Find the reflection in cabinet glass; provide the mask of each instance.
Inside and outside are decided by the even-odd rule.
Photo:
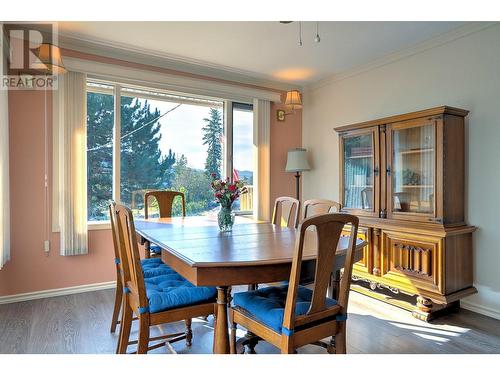
[[[424,126],[411,127],[395,130],[393,132],[393,167],[392,176],[393,180],[392,185],[393,191],[392,207],[394,212],[433,213],[434,209],[434,202],[435,148],[435,129],[433,125],[426,125]]]
[[[374,163],[373,158],[373,143],[372,134],[364,134],[358,136],[346,137],[344,140],[344,187],[345,189],[343,206],[348,208],[373,209],[373,167]]]

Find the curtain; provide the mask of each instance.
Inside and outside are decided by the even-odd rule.
[[[87,171],[86,148],[86,75],[82,73],[68,72],[64,76],[60,76],[61,80],[58,91],[59,112],[58,133],[58,190],[59,194],[58,205],[60,231],[60,252],[62,256],[88,254],[87,225]]]
[[[270,124],[270,101],[258,99],[254,99],[254,131],[253,140],[255,149],[254,156],[254,167],[257,172],[254,178],[254,198],[253,215],[256,220],[270,221],[271,217],[270,210]]]
[[[10,258],[10,221],[9,178],[9,136],[8,105],[8,90],[1,90],[0,93],[0,270]],[[2,61],[2,68],[7,66],[6,61]],[[1,73],[4,74],[3,70]]]

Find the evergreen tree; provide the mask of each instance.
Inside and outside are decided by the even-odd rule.
[[[170,149],[168,155],[162,156],[159,144],[161,138],[159,122],[154,120],[160,116],[160,112],[156,109],[152,111],[148,102],[142,102],[138,99],[122,96],[121,101],[121,194],[121,201],[128,205],[135,203],[133,208],[138,208],[143,202],[143,189],[157,189],[170,187],[173,179],[173,167],[175,163],[175,155]],[[102,220],[108,216],[108,207],[109,201],[112,197],[113,147],[114,100],[112,95],[93,93],[87,93],[87,127],[88,193],[88,216],[90,220]],[[132,202],[132,194],[135,194],[134,202]]]
[[[112,168],[113,164],[112,149],[113,128],[114,120],[114,101],[112,95],[97,94],[89,92],[87,95],[87,150],[88,200],[87,204],[88,208],[88,216],[89,220],[99,220],[106,219],[108,215],[107,206],[108,202],[112,199],[112,177],[113,173]]]
[[[142,202],[143,189],[157,189],[162,187],[163,178],[165,174],[162,164],[163,161],[159,145],[161,138],[160,130],[161,126],[159,122],[154,120],[160,116],[160,111],[156,108],[153,112],[148,101],[142,103],[136,98],[121,96],[121,191],[120,195],[121,201],[127,204],[132,204],[132,194],[136,193],[135,203]]]
[[[222,155],[222,150],[221,139],[223,134],[222,119],[221,112],[215,108],[210,108],[210,118],[204,118],[205,126],[201,129],[204,131],[203,144],[208,146],[207,149],[207,156],[205,164],[205,169],[207,176],[214,174],[219,179],[221,175]]]

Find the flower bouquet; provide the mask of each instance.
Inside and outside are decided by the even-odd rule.
[[[239,198],[241,194],[247,193],[247,189],[242,181],[238,181],[230,182],[228,177],[226,180],[217,179],[216,174],[212,173],[212,179],[211,186],[214,192],[214,196],[216,200],[221,206],[221,208],[218,214],[218,223],[220,231],[225,232],[231,231],[234,223],[235,215],[232,211],[232,203]]]

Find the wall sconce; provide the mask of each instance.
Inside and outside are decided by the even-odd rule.
[[[43,43],[45,44],[41,44],[38,50],[38,57],[41,63],[38,69],[47,71],[47,73],[55,75],[58,74],[63,74],[67,71],[64,66],[62,60],[61,52],[58,46],[53,45],[48,43]]]
[[[285,121],[285,116],[287,115],[294,114],[296,109],[298,109],[302,108],[302,100],[301,93],[297,90],[292,90],[287,92],[285,102],[284,104],[292,111],[290,112],[285,112],[285,110],[277,110],[277,120],[280,121]]]

